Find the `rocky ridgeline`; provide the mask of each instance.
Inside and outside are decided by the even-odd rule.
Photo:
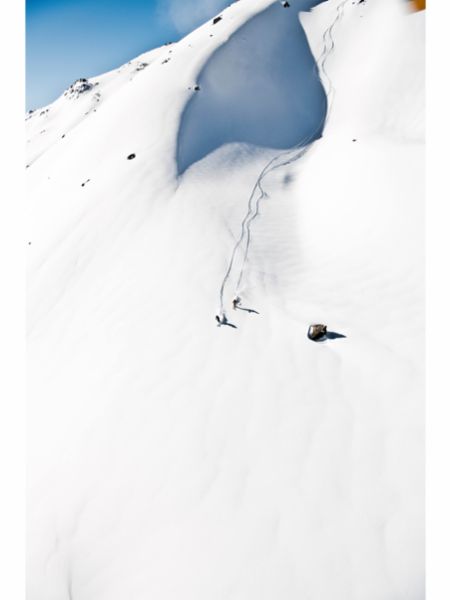
[[[91,90],[96,84],[93,84],[85,78],[80,78],[73,83],[64,93],[64,97],[71,99],[76,99],[81,95]]]
[[[148,65],[148,63],[144,62],[139,62],[135,68],[134,70],[135,72],[139,72],[145,69]]]

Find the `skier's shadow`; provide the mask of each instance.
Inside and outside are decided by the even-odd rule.
[[[235,308],[236,310],[240,310],[246,312],[250,314],[261,314],[257,311],[253,309],[237,306]]]

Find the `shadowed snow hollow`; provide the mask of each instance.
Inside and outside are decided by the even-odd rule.
[[[326,95],[317,74],[316,64],[303,29],[297,15],[297,9],[307,10],[319,2],[315,0],[297,1],[286,9],[277,2],[249,21],[212,55],[199,75],[198,84],[200,88],[187,105],[183,114],[178,139],[177,158],[178,172],[182,173],[192,164],[226,143],[243,142],[260,146],[281,149],[289,148],[303,140],[310,141],[320,137],[327,106]],[[219,21],[214,27],[219,28],[223,25]]]

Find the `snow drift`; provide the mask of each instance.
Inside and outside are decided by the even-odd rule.
[[[92,86],[74,98],[64,97],[27,117],[29,208],[28,325],[29,329],[28,592],[29,600],[180,600],[275,600],[352,600],[423,600],[423,338],[423,13],[409,14],[402,0],[366,0],[365,4],[329,0],[300,15],[309,46],[298,23],[299,2],[287,9],[269,0],[241,0],[181,41],[147,53],[116,70],[87,82]],[[330,107],[324,133],[298,160],[269,173],[257,217],[252,221],[247,263],[239,289],[244,305],[256,309],[260,315],[231,310],[245,244],[241,245],[224,296],[225,311],[236,328],[215,326],[220,288],[247,211],[250,194],[263,169],[302,129],[313,98],[320,104],[323,92],[310,72],[309,49],[319,63],[325,44],[332,50],[320,72]],[[314,343],[305,337],[310,323],[326,323],[331,331],[347,336]],[[240,40],[268,60],[252,65],[250,49],[239,57]],[[269,49],[283,47],[290,56],[275,57],[259,43],[258,28]],[[267,26],[271,19],[283,26],[285,40]],[[324,34],[336,20],[331,37]],[[252,66],[248,83],[243,74]]]
[[[276,2],[246,23],[212,54],[200,73],[197,82],[200,89],[189,101],[183,113],[178,140],[177,157],[178,171],[182,173],[192,164],[226,143],[241,142],[271,148],[290,148],[302,140],[306,143],[320,137],[327,107],[326,96],[317,73],[316,65],[300,22],[292,14],[293,6],[286,10],[280,10],[280,4]],[[297,1],[293,5],[305,9],[319,2]],[[226,26],[219,22],[217,28]]]

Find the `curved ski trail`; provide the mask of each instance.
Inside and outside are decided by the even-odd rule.
[[[302,158],[313,145],[315,136],[318,132],[326,126],[333,103],[335,90],[326,69],[326,62],[336,46],[333,36],[333,30],[344,15],[344,8],[349,0],[344,0],[336,7],[336,16],[330,25],[324,32],[322,37],[323,43],[323,48],[317,63],[318,67],[317,74],[326,88],[325,115],[311,135],[301,140],[293,147],[274,156],[265,166],[260,173],[248,199],[247,206],[247,212],[241,223],[241,233],[234,246],[231,255],[220,289],[220,314],[224,313],[224,292],[232,272],[238,251],[245,239],[244,254],[235,289],[235,296],[239,295],[244,274],[251,242],[251,225],[260,213],[259,209],[261,200],[269,195],[264,189],[262,183],[266,176],[279,168],[288,166]],[[254,202],[257,191],[259,194]]]

